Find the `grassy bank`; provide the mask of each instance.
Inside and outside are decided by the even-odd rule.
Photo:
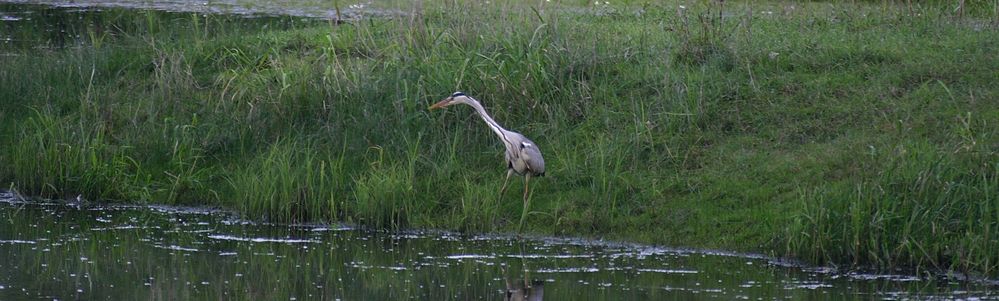
[[[516,192],[497,197],[505,171],[499,142],[466,106],[428,113],[427,106],[458,89],[479,98],[499,122],[538,141],[548,163],[548,177],[536,181],[526,232],[770,253],[826,263],[960,270],[995,276],[998,268],[999,224],[999,85],[999,42],[989,6],[957,19],[949,8],[814,4],[730,4],[725,8],[696,3],[682,10],[671,4],[569,7],[506,4],[427,7],[408,18],[366,20],[342,25],[294,18],[244,18],[114,10],[74,14],[52,11],[6,25],[0,81],[0,167],[0,181],[24,194],[110,201],[224,206],[260,219],[345,221],[385,228],[426,227],[480,232],[517,230],[522,206]]]

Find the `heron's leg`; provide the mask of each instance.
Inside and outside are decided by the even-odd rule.
[[[508,276],[506,268],[504,266],[500,266],[501,270],[503,274],[507,290],[507,294],[509,297],[509,295],[513,290],[513,286],[511,285],[510,280]]]
[[[531,176],[529,171],[528,173],[525,174],[524,196],[525,208],[526,211],[527,209],[527,207],[526,207],[528,199],[529,194],[529,190],[528,183]]]
[[[518,232],[521,232],[523,225],[529,211],[529,205],[530,207],[529,198],[529,188],[528,184],[531,177],[530,172],[525,173],[524,197],[524,201],[522,215],[518,229]]]
[[[529,289],[533,287],[530,284],[530,272],[526,265],[524,265],[524,285],[525,289]],[[532,292],[529,291],[525,291],[528,295]]]
[[[508,169],[508,171],[503,185],[499,193],[499,198],[501,198],[505,191],[509,182],[509,180],[513,173],[514,172],[513,169]]]

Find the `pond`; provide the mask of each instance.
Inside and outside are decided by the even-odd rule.
[[[302,0],[270,1],[221,0],[206,1],[174,0],[145,1],[141,0],[5,0],[0,3],[7,2],[17,4],[46,5],[45,6],[75,10],[88,9],[119,8],[141,10],[153,10],[171,12],[190,12],[206,14],[220,14],[250,16],[268,15],[273,16],[298,16],[302,17],[356,19],[364,17],[389,17],[401,15],[405,13],[397,8],[402,5],[396,1],[379,1],[375,3],[371,1],[324,1]],[[4,21],[1,14],[0,21]]]
[[[830,300],[997,299],[992,285],[980,282],[963,282],[898,275],[835,273],[830,269],[806,267],[762,256],[569,239],[460,234],[435,231],[382,232],[339,225],[304,224],[288,225],[251,222],[225,211],[180,207],[107,205],[82,206],[72,201],[24,201],[6,193],[0,195],[0,300],[47,299],[127,300],[136,298],[154,300],[225,299],[290,300],[519,300],[626,300],[651,299],[702,300],[741,300],[826,299]]]

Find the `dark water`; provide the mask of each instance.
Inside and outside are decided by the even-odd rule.
[[[142,10],[117,7],[72,7],[17,3],[10,3],[5,0],[0,0],[0,58],[25,52],[36,52],[40,50],[55,50],[86,47],[97,48],[131,38],[150,38],[173,39],[192,32],[203,33],[197,40],[209,40],[216,36],[224,34],[256,34],[264,30],[286,30],[329,23],[322,19],[289,15],[256,13],[234,14],[213,14],[166,10]]]
[[[525,280],[532,298],[551,300],[623,300],[646,299],[705,300],[741,300],[833,299],[837,300],[906,299],[995,299],[995,287],[980,283],[927,280],[914,277],[831,273],[818,269],[795,267],[761,257],[582,241],[463,235],[435,232],[388,233],[325,225],[275,225],[247,222],[225,212],[191,208],[110,206],[82,207],[66,202],[41,203],[16,201],[6,194],[0,196],[0,300],[75,299],[137,300],[220,299],[293,300],[384,300],[407,299],[436,300],[502,300],[508,297],[524,297]]]
[[[390,17],[402,15],[403,11],[397,8],[408,1],[383,0],[379,1],[351,0],[325,1],[303,0],[265,1],[255,0],[219,0],[205,1],[183,0],[159,0],[155,1],[137,0],[0,0],[0,3],[43,5],[60,8],[79,9],[114,8],[167,11],[172,12],[189,12],[205,14],[219,14],[253,16],[265,15],[297,16],[302,17],[343,19],[347,20],[368,17]],[[0,22],[4,18],[0,16]]]

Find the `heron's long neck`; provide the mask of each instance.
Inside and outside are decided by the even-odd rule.
[[[510,143],[505,134],[506,130],[502,127],[489,115],[481,104],[477,100],[470,98],[471,100],[468,104],[473,107],[480,116],[487,124],[505,143]]]

